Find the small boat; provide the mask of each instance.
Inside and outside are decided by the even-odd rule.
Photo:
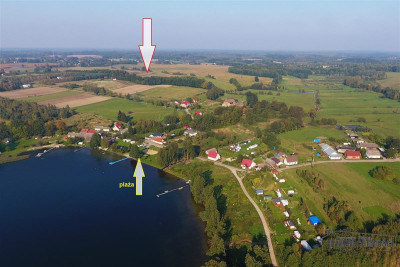
[[[37,157],[41,157],[43,154],[44,153],[39,153],[35,156]]]

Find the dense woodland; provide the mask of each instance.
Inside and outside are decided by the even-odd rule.
[[[58,130],[65,129],[65,124],[52,122],[55,120],[66,118],[74,114],[73,110],[69,108],[65,108],[59,109],[54,106],[45,106],[32,103],[8,99],[0,97],[0,119],[8,120],[8,123],[4,122],[0,122],[0,140],[7,138],[11,139],[26,138],[34,136],[42,136],[46,135],[51,136]]]

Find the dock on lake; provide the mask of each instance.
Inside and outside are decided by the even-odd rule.
[[[171,190],[167,190],[162,193],[156,195],[159,199],[159,197],[167,194],[178,190],[182,190],[183,188],[188,187],[190,186],[189,181],[185,183],[187,183],[187,184],[177,188]]]

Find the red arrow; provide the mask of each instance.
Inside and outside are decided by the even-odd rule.
[[[139,45],[139,49],[142,57],[142,59],[147,73],[149,71],[151,63],[154,53],[156,47],[157,46],[152,44],[152,18],[143,18],[142,21],[142,45]]]

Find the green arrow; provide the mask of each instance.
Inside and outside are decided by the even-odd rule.
[[[142,178],[145,177],[145,176],[141,162],[139,157],[133,176],[136,177],[136,195],[142,195]]]

